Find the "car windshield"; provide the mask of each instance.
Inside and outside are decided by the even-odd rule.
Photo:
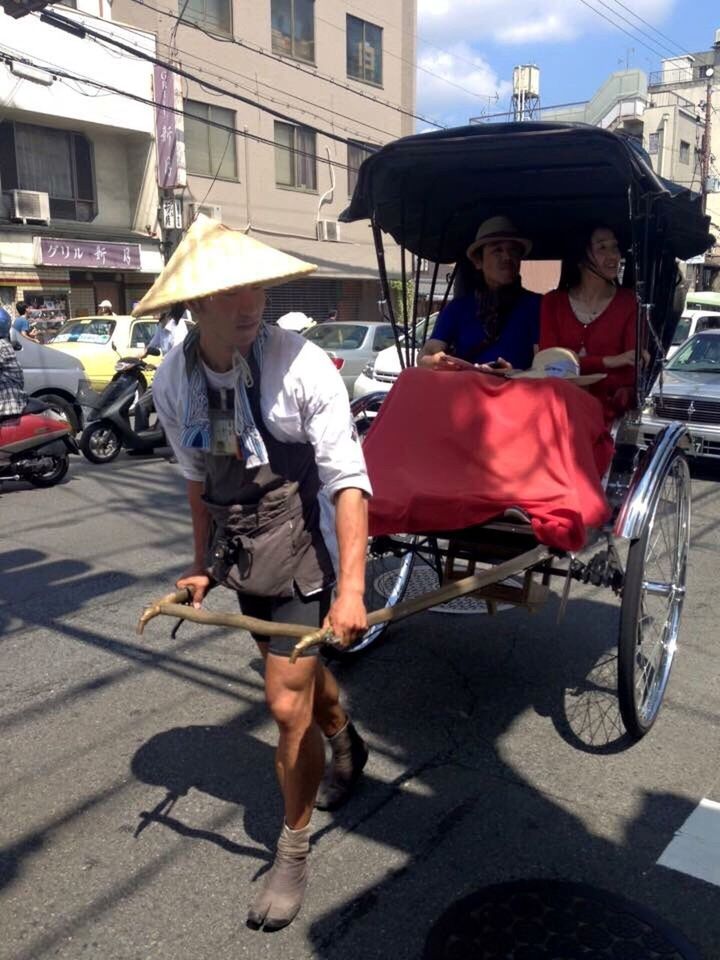
[[[428,328],[428,335],[433,329],[438,316],[437,311],[429,316],[429,318],[425,317],[420,318],[415,325],[414,334],[414,340],[417,345],[422,344],[425,339],[427,339],[425,332]],[[405,333],[399,332],[399,341],[401,344],[405,342]]]
[[[678,322],[672,341],[672,345],[678,345],[684,342],[687,338],[689,334],[691,321],[689,317],[682,317]]]
[[[667,365],[668,370],[686,373],[720,373],[720,334],[701,334],[693,337],[684,345]]]
[[[109,342],[115,327],[115,321],[103,318],[96,318],[91,320],[78,320],[69,322],[62,327],[56,336],[52,338],[51,343],[88,343],[103,344]]]
[[[357,349],[361,347],[366,335],[367,327],[359,324],[342,323],[320,323],[305,332],[304,337],[326,350],[345,349],[343,350]]]

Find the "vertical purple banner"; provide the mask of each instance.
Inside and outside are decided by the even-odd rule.
[[[178,118],[173,109],[175,105],[175,74],[160,66],[154,66],[154,87],[156,106],[155,116],[158,170],[158,187],[163,188],[173,188],[178,185]]]

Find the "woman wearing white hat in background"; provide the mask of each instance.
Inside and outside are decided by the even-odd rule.
[[[316,268],[207,218],[197,218],[150,291],[134,309],[135,316],[159,310],[179,301],[188,302],[198,326],[164,359],[152,384],[157,411],[187,482],[194,541],[194,562],[176,585],[189,588],[197,608],[214,580],[236,590],[242,612],[261,619],[329,626],[343,646],[360,637],[368,625],[364,606],[367,497],[371,492],[344,385],[325,352],[295,333],[262,324],[266,288],[310,273]],[[265,663],[266,700],[279,729],[276,767],[284,802],[284,819],[273,867],[260,879],[261,889],[248,910],[248,925],[272,931],[290,923],[301,907],[306,884],[312,806],[333,809],[347,799],[367,760],[367,747],[341,707],[336,682],[313,651],[291,665],[292,638],[272,638],[269,643],[257,638]],[[331,531],[322,530],[318,497],[322,492],[334,505],[338,552],[337,579],[331,558]],[[324,766],[324,734],[330,741],[333,760],[319,793]]]
[[[440,313],[431,336],[420,353],[418,365],[437,370],[456,370],[466,368],[468,363],[481,367],[485,365],[501,369],[525,369],[531,365],[535,346],[539,340],[540,296],[522,288],[520,277],[520,261],[530,253],[531,241],[521,236],[514,224],[506,216],[495,216],[484,221],[478,229],[475,240],[466,250],[467,257],[477,273],[477,289],[470,294],[453,299]]]

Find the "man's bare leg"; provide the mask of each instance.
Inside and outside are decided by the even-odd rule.
[[[293,664],[285,657],[268,654],[265,658],[265,686],[267,702],[279,729],[279,740],[276,755],[276,769],[284,803],[285,819],[274,863],[264,880],[262,889],[251,905],[248,914],[248,923],[254,927],[264,926],[266,930],[280,929],[292,921],[301,907],[307,882],[307,858],[309,850],[310,819],[324,766],[324,746],[321,732],[313,717],[316,669],[316,657],[306,657]]]

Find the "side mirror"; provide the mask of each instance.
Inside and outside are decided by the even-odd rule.
[[[16,341],[13,341],[12,344],[13,349],[17,352],[21,351],[22,349],[22,345]]]
[[[147,350],[147,354],[151,356],[161,356],[161,350],[157,347],[152,347]]]

